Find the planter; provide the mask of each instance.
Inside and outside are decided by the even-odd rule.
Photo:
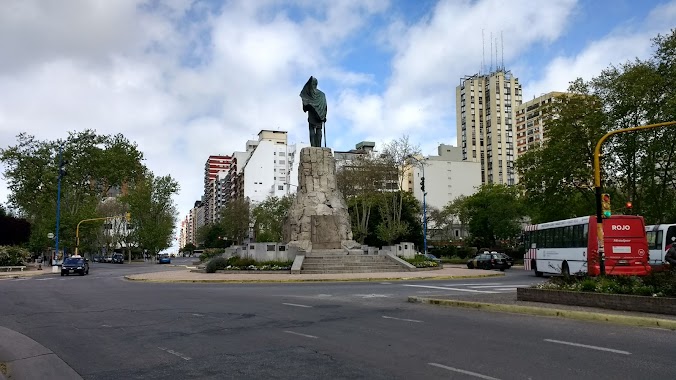
[[[289,270],[217,270],[216,273],[237,274],[289,274],[292,272]]]
[[[614,294],[609,294],[586,292],[578,292],[546,289],[524,288],[517,288],[517,300],[522,301],[541,302],[548,303],[601,308],[625,311],[632,311],[672,315],[676,315],[676,298],[662,297],[654,297]]]

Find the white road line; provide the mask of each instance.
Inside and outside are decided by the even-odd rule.
[[[13,281],[23,281],[31,279],[29,278],[19,278],[12,280]]]
[[[423,323],[423,321],[411,319],[398,318],[394,317],[386,316],[382,316],[382,318],[386,319],[390,319],[402,321],[412,322],[419,323]]]
[[[36,281],[44,281],[57,279],[55,278],[51,277],[53,278],[48,278],[36,279]]]
[[[437,367],[464,374],[487,380],[499,380],[499,379],[485,375],[469,371],[451,367],[436,363],[429,363],[427,364],[433,366]]]
[[[451,283],[447,285],[441,285],[444,286],[476,286],[480,285],[482,286],[495,285],[500,286],[505,285],[506,287],[506,284],[500,283],[480,283],[474,282],[476,283]]]
[[[301,336],[309,338],[318,339],[318,337],[316,336],[305,334],[295,332],[286,330],[285,333]]]
[[[518,284],[520,285],[504,284],[498,284],[496,285],[483,285],[473,286],[469,286],[469,288],[478,289],[488,288],[505,287],[527,287],[531,285]]]
[[[389,282],[381,282],[380,284],[385,285],[389,285],[393,283]]]
[[[156,347],[159,349],[176,356],[181,358],[187,361],[187,360],[191,360],[191,358],[179,352],[162,347]]]
[[[299,307],[308,308],[312,308],[312,306],[299,304],[289,303],[282,303],[283,305]]]
[[[591,349],[616,353],[621,354],[628,355],[632,354],[630,352],[602,347],[588,345],[577,343],[562,341],[550,339],[544,339],[544,341],[566,345]]]
[[[493,290],[500,291],[516,291],[517,288],[515,287],[511,288],[497,288]]]
[[[191,315],[198,317],[203,317],[204,315],[196,313],[194,313]]]
[[[432,286],[420,285],[414,285],[406,284],[402,286],[414,287],[427,288],[435,289],[456,291],[467,292],[477,293],[494,294],[498,293],[500,292],[488,291],[477,290],[469,289],[454,288],[448,287]]]

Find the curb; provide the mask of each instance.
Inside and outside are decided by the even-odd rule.
[[[0,362],[4,371],[0,371],[0,379],[42,379],[81,380],[82,378],[78,373],[52,351],[30,338],[13,330],[0,326]]]
[[[531,315],[540,316],[555,317],[578,320],[600,322],[641,327],[661,328],[663,329],[676,330],[676,320],[672,320],[647,317],[626,316],[614,314],[548,308],[529,306],[475,302],[444,299],[437,299],[414,296],[408,296],[408,302],[415,303],[422,303],[445,306],[465,308],[495,312],[504,312]]]
[[[466,276],[448,276],[422,277],[404,277],[382,278],[361,278],[339,279],[250,279],[193,279],[162,279],[132,278],[129,276],[124,276],[124,279],[137,282],[162,283],[291,283],[314,282],[369,282],[392,281],[417,281],[438,280],[461,279],[486,278],[491,277],[500,277],[505,275],[502,273],[495,274]]]

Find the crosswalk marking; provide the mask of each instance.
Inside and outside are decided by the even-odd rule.
[[[454,291],[469,292],[476,293],[495,294],[499,292],[492,291],[488,291],[469,289],[456,288],[446,287],[436,286],[418,285],[406,284],[402,286],[426,288],[435,289],[437,289],[450,291]]]

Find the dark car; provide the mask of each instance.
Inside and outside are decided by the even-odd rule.
[[[507,264],[509,265],[508,268],[513,266],[514,264],[514,259],[508,255],[504,253],[492,252],[491,253],[499,255],[501,257],[506,260]]]
[[[435,261],[433,262],[441,263],[441,261],[439,258],[432,254],[428,253],[424,254],[423,254],[426,259],[426,260]]]
[[[468,261],[467,266],[470,269],[499,269],[502,271],[510,267],[506,260],[496,253],[484,253],[476,255],[473,259]]]
[[[65,259],[62,265],[61,270],[61,276],[78,273],[83,276],[89,273],[89,265],[88,261],[84,258],[80,257],[70,257]]]
[[[112,263],[116,263],[123,264],[124,262],[124,255],[122,254],[114,254],[112,257]]]

